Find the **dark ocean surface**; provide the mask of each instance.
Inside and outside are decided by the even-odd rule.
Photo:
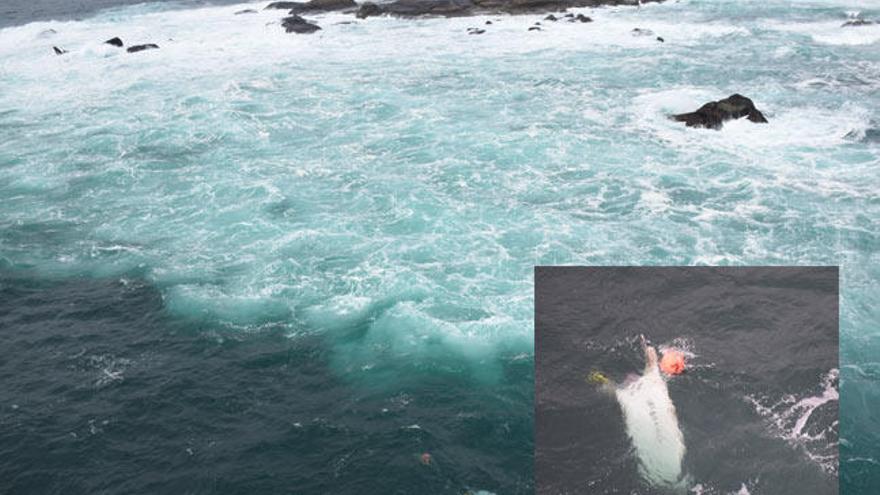
[[[205,321],[168,318],[159,291],[136,279],[48,281],[0,271],[0,494],[196,493],[385,494],[459,494],[484,490],[507,494],[532,493],[532,359],[511,360],[491,386],[472,378],[469,363],[448,361],[439,366],[415,366],[383,384],[351,383],[330,368],[327,343],[318,338],[292,339],[269,328],[244,336]],[[430,452],[433,462],[423,466],[419,456]]]
[[[838,492],[838,412],[837,389],[838,357],[838,272],[836,268],[690,268],[608,269],[539,267],[536,272],[536,485],[538,494],[663,494],[642,480],[616,398],[585,380],[593,369],[601,371],[618,384],[645,368],[637,336],[642,333],[656,346],[670,345],[689,352],[687,372],[668,380],[669,394],[676,408],[687,451],[683,462],[692,492],[707,494],[775,494],[826,495]]]

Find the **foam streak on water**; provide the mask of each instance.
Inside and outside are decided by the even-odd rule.
[[[880,18],[874,1],[692,1],[588,11],[595,23],[559,23],[528,33],[535,16],[497,17],[484,35],[468,36],[465,29],[489,18],[402,20],[376,17],[354,23],[344,14],[311,15],[324,29],[311,37],[284,34],[277,10],[235,17],[245,5],[170,10],[150,4],[111,10],[81,21],[41,22],[0,30],[0,268],[32,270],[44,277],[140,275],[158,287],[172,316],[210,318],[237,332],[282,326],[294,337],[313,332],[337,338],[336,361],[347,377],[371,377],[380,363],[435,361],[451,352],[491,375],[496,356],[531,352],[533,264],[841,264],[841,346],[842,373],[844,457],[863,467],[880,458],[880,424],[871,409],[880,399],[876,381],[854,371],[862,363],[874,363],[880,346],[879,198],[880,27],[838,28],[854,10],[867,18]],[[771,123],[730,122],[721,132],[686,129],[665,116],[736,92],[752,97]],[[160,49],[130,55],[101,42],[115,35],[130,44],[156,42]],[[880,483],[860,469],[854,487]],[[652,30],[666,41],[630,34],[634,27]],[[51,51],[54,44],[70,51],[60,58]]]
[[[838,433],[838,422],[818,419],[819,414],[830,406],[834,406],[830,417],[836,416],[839,398],[838,386],[839,374],[838,369],[832,369],[823,377],[817,394],[799,398],[789,394],[776,401],[765,397],[747,396],[746,400],[753,405],[757,413],[768,420],[771,434],[786,440],[795,447],[803,448],[807,456],[829,473],[838,473],[838,449],[836,440]]]

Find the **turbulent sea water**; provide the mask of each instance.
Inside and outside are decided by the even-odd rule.
[[[853,13],[880,20],[880,7],[870,1],[694,1],[586,10],[595,23],[546,23],[541,33],[526,30],[544,15],[408,20],[329,14],[311,16],[324,30],[306,37],[284,33],[278,10],[233,16],[248,5],[198,6],[168,2],[123,6],[35,23],[12,2],[18,24],[0,30],[0,491],[15,493],[291,492],[296,493],[529,493],[533,491],[533,264],[840,265],[840,475],[843,494],[880,491],[880,312],[880,236],[880,25],[840,28]],[[738,92],[752,98],[771,123],[731,122],[720,131],[687,129],[665,117]],[[155,42],[162,48],[131,55],[101,42],[116,35],[129,44]],[[472,25],[487,28],[483,36],[466,35]],[[664,38],[632,35],[637,26]],[[53,44],[70,52],[56,57]]]

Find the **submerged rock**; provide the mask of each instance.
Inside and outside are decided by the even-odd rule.
[[[593,20],[589,17],[582,14],[577,14],[577,16],[572,16],[569,20],[569,22],[577,22],[586,23],[593,22]]]
[[[69,52],[66,51],[68,50],[65,50],[56,46],[53,46],[53,50],[56,55],[62,55]]]
[[[121,39],[117,37],[114,37],[104,42],[105,44],[109,44],[118,47],[122,47],[123,43]]]
[[[484,34],[486,30],[472,27],[467,29],[468,34],[471,35],[477,35]]]
[[[282,19],[282,25],[288,33],[308,34],[322,29],[317,25],[309,22],[300,16],[298,15],[293,15]]]
[[[240,10],[235,12],[234,15],[251,14],[257,13],[257,11],[252,9],[243,9],[245,10]]]
[[[635,28],[630,32],[634,36],[653,36],[654,34],[652,30],[639,28]]]
[[[847,21],[840,27],[854,27],[861,26],[870,25],[874,24],[874,21],[871,21],[859,18],[858,18]]]
[[[558,18],[552,14],[548,14],[544,19],[544,20],[549,21],[554,21],[554,22],[558,20]]]
[[[707,103],[694,112],[670,116],[673,120],[685,122],[688,127],[702,127],[719,130],[725,121],[747,117],[749,121],[756,123],[768,123],[764,116],[755,106],[751,99],[738,94],[734,94],[725,99]]]
[[[542,29],[538,26],[533,26],[528,28],[528,31],[541,31]]]
[[[127,50],[128,53],[134,53],[146,50],[155,49],[159,48],[158,44],[148,43],[147,44],[135,45],[128,47]]]
[[[663,43],[661,42],[665,42],[664,38],[659,36],[656,39],[657,41]]]

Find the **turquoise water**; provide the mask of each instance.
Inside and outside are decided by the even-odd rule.
[[[535,264],[799,264],[841,265],[841,476],[844,493],[869,493],[880,485],[880,389],[880,316],[874,304],[880,294],[878,168],[880,164],[880,25],[840,29],[850,12],[880,19],[880,10],[870,1],[687,1],[632,8],[589,10],[593,24],[547,24],[543,32],[525,31],[539,16],[501,17],[479,37],[464,32],[488,18],[405,20],[374,18],[346,25],[344,14],[312,15],[324,29],[314,36],[288,36],[278,24],[279,12],[233,16],[243,5],[184,9],[145,5],[108,10],[81,21],[39,22],[0,30],[0,269],[53,281],[77,277],[144,280],[161,295],[163,314],[173,320],[204,322],[218,339],[281,331],[289,340],[324,338],[331,369],[353,387],[390,387],[413,370],[466,369],[476,387],[502,382],[509,364],[533,356],[532,271]],[[771,123],[729,122],[721,132],[687,129],[665,117],[736,92],[751,97]],[[115,35],[130,43],[158,42],[161,49],[129,55],[100,42]],[[630,34],[634,27],[654,30],[666,43]],[[51,45],[63,46],[69,54],[55,57]],[[521,378],[518,395],[533,384]]]

